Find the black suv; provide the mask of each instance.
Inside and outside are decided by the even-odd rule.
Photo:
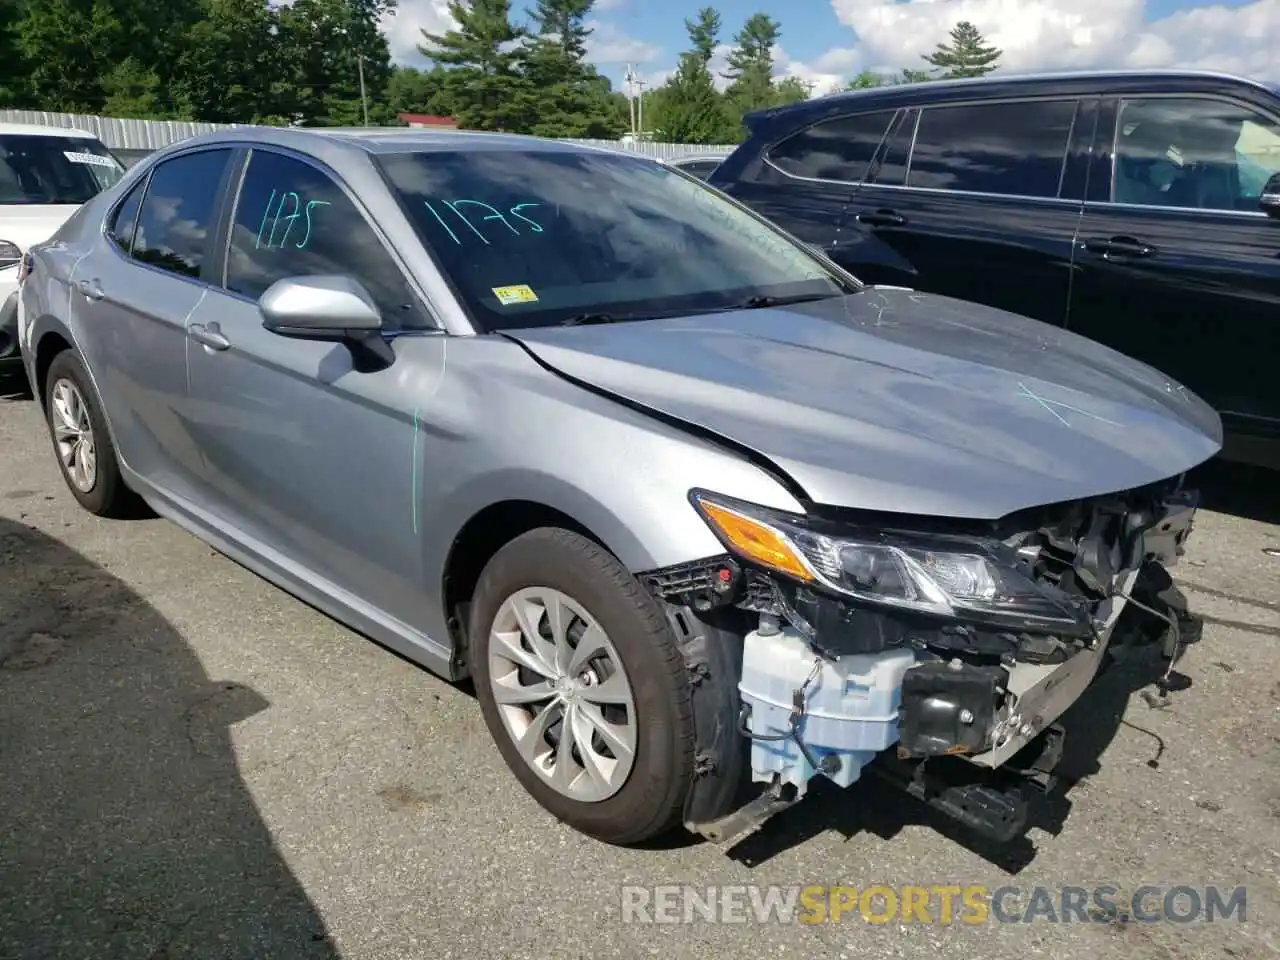
[[[1233,77],[1195,72],[1130,72],[940,81],[841,94],[749,115],[749,139],[715,170],[708,181],[816,247],[868,283],[911,287],[981,302],[1069,328],[1144,361],[1198,393],[1221,412],[1228,436],[1227,456],[1275,465],[1280,457],[1280,88]]]

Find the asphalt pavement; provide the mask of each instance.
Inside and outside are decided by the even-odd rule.
[[[100,521],[77,507],[58,474],[37,404],[0,400],[0,958],[247,958],[634,958],[897,957],[1280,958],[1280,556],[1280,482],[1216,467],[1207,474],[1211,496],[1177,576],[1203,633],[1177,666],[1191,684],[1160,703],[1149,684],[1159,664],[1142,659],[1110,671],[1069,716],[1068,767],[1080,779],[1020,845],[991,851],[892,791],[869,783],[819,793],[734,850],[688,841],[640,851],[612,848],[583,837],[546,815],[519,787],[490,742],[474,697],[353,633],[231,562],[164,520]],[[624,885],[695,887],[845,885],[1018,887],[1028,899],[1035,888],[1083,887],[1246,888],[1246,916],[1186,923],[1105,917],[1013,923],[869,922],[854,912],[833,923],[724,922],[642,923],[623,917]]]

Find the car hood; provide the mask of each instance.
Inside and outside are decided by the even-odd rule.
[[[545,365],[572,379],[715,434],[764,456],[795,482],[814,503],[878,511],[970,519],[996,519],[1025,508],[1129,489],[1178,475],[1218,453],[1222,443],[1222,421],[1203,401],[1150,367],[1077,335],[1024,317],[954,299],[893,288],[869,288],[857,294],[803,305],[604,325],[508,331]]]
[[[59,227],[77,210],[79,205],[0,205],[0,240],[9,241],[25,251],[35,244],[48,240]]]

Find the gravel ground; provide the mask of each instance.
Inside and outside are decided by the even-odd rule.
[[[1280,547],[1280,483],[1216,467],[1206,476],[1213,494],[1177,575],[1204,633],[1178,666],[1192,684],[1155,708],[1144,700],[1153,664],[1140,661],[1108,673],[1070,717],[1069,764],[1081,778],[1022,845],[987,851],[901,796],[870,783],[820,793],[732,851],[691,841],[643,851],[617,850],[580,836],[543,813],[519,788],[488,739],[474,696],[406,662],[279,591],[163,520],[100,521],[80,510],[60,480],[36,404],[0,401],[0,958],[182,958],[651,957],[903,957],[1280,958],[1280,561],[1264,551]],[[1247,918],[1204,923],[1048,922],[981,925],[867,922],[852,915],[827,924],[623,922],[623,885],[945,885],[1135,888],[1144,884],[1247,887]]]

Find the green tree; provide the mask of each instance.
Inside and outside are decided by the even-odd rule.
[[[0,107],[19,106],[25,103],[28,92],[25,60],[21,54],[18,29],[23,17],[23,0],[0,0]]]
[[[646,102],[646,115],[652,117],[652,126],[666,141],[696,144],[716,144],[734,140],[738,136],[722,95],[716,90],[709,65],[715,49],[720,26],[720,15],[713,7],[700,9],[693,20],[685,19],[685,27],[690,39],[691,49],[681,55],[675,73]]]
[[[878,88],[889,82],[887,78],[870,70],[863,70],[847,83],[843,90],[850,91]]]
[[[809,99],[812,91],[811,84],[796,77],[792,76],[777,81],[773,86],[772,105],[780,106],[803,101]]]
[[[739,115],[773,106],[775,94],[773,79],[773,50],[780,36],[780,25],[765,13],[758,13],[751,16],[734,38],[735,47],[727,57],[728,71],[723,75],[731,82],[726,92],[730,103]]]
[[[162,117],[169,112],[163,104],[160,94],[160,81],[155,71],[130,56],[113,67],[103,79],[102,86],[106,98],[103,103],[102,111],[105,116],[127,118],[153,119]]]
[[[980,77],[996,69],[1003,51],[987,43],[986,39],[970,21],[959,21],[950,32],[950,44],[938,44],[934,52],[921,56],[934,68],[942,71],[942,78]]]
[[[360,77],[363,73],[365,94],[372,124],[391,120],[383,96],[391,68],[388,44],[380,29],[380,19],[395,8],[395,0],[296,0],[279,11],[278,36],[280,40],[284,74],[290,78],[295,103],[285,105],[302,123],[329,126],[363,125],[363,114]]]
[[[141,0],[24,0],[17,28],[19,50],[26,63],[27,97],[33,107],[55,111],[101,113],[108,95],[103,83],[120,64],[131,57],[138,63],[147,65],[157,78],[159,91],[167,91],[175,75],[177,59],[188,27],[201,16],[201,0],[173,0],[154,6]]]
[[[596,0],[538,0],[530,13],[533,21],[532,38],[522,49],[523,72],[530,89],[537,92],[528,126],[534,135],[554,137],[610,137],[618,134],[617,120],[605,89],[596,81],[598,74],[585,60],[587,39],[592,31],[584,25]]]
[[[528,128],[532,104],[529,84],[521,72],[519,46],[528,36],[527,29],[511,24],[509,0],[451,0],[447,11],[457,27],[440,36],[423,31],[423,42],[418,49],[435,63],[447,68],[447,91],[454,108],[453,113],[460,126],[476,129],[524,132]]]
[[[267,0],[205,0],[205,16],[189,29],[171,92],[193,119],[211,122],[281,123],[298,111],[290,69],[292,62],[279,36],[279,20]]]
[[[398,66],[393,69],[388,81],[385,96],[387,108],[393,116],[406,113],[452,116],[455,109],[447,88],[448,82],[447,71],[438,65],[427,70]]]

